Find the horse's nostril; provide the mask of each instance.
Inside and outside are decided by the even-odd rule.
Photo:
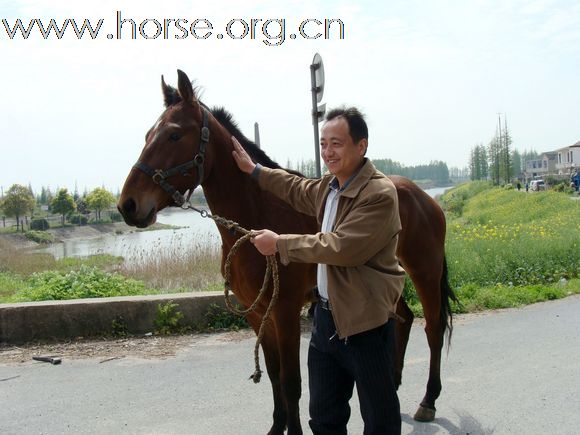
[[[129,198],[123,203],[122,207],[126,214],[131,215],[135,213],[136,209],[136,205],[135,201],[131,198]]]

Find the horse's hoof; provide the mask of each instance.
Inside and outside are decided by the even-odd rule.
[[[417,411],[414,416],[414,420],[421,422],[430,422],[434,420],[436,411],[435,409],[428,408],[420,405]]]

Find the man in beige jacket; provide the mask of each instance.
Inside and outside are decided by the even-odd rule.
[[[293,262],[317,263],[320,301],[316,309],[308,358],[310,399],[310,426],[315,434],[344,434],[350,415],[349,401],[356,383],[366,434],[398,434],[401,428],[399,404],[393,378],[395,306],[403,290],[404,274],[396,255],[398,235],[401,229],[396,189],[390,180],[376,169],[365,156],[368,144],[368,128],[361,113],[355,108],[329,111],[321,131],[321,155],[330,173],[319,179],[306,179],[279,169],[271,169],[256,165],[235,138],[233,155],[240,169],[257,179],[262,189],[269,191],[287,202],[299,212],[319,217],[320,231],[316,234],[278,234],[266,229],[258,231],[252,242],[263,255],[279,254],[282,264]]]

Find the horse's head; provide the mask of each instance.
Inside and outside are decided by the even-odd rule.
[[[145,145],[137,162],[131,170],[126,180],[118,202],[118,208],[126,223],[142,228],[155,223],[157,212],[168,206],[184,202],[184,193],[188,190],[192,191],[206,179],[211,165],[211,153],[206,154],[205,149],[209,142],[209,114],[207,108],[198,101],[191,83],[186,74],[178,69],[178,90],[167,85],[162,77],[162,88],[166,109],[145,136]]]

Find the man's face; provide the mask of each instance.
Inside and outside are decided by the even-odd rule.
[[[344,117],[338,117],[324,123],[321,132],[321,155],[324,162],[329,170],[338,180],[341,187],[359,167],[366,151],[367,143],[367,139],[361,139],[358,143],[354,143],[352,138],[349,133],[349,125]]]

